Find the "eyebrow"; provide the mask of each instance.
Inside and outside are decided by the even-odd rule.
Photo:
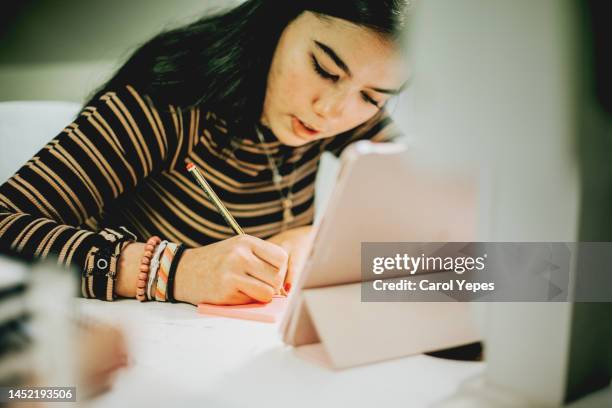
[[[380,93],[393,95],[397,95],[403,91],[404,86],[403,86],[398,89],[393,89],[373,88],[369,88],[375,91]]]
[[[313,40],[316,46],[328,55],[340,69],[341,69],[349,76],[351,76],[351,72],[346,64],[337,54],[331,47],[316,40]],[[402,92],[402,91],[405,86],[405,84],[398,89],[371,88],[369,88],[373,90],[380,93],[392,95],[397,95]]]
[[[315,45],[324,52],[334,61],[337,66],[341,69],[349,76],[351,76],[350,70],[346,64],[336,53],[333,49],[326,45],[318,41],[314,40]]]

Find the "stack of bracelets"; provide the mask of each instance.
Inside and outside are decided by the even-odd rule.
[[[141,260],[136,292],[136,298],[141,301],[154,300],[175,303],[174,292],[174,279],[179,261],[185,248],[183,244],[179,244],[171,243],[156,236],[154,236],[148,239],[143,256]]]

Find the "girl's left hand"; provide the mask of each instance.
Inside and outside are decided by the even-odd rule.
[[[267,240],[282,247],[288,253],[288,265],[284,288],[286,292],[290,291],[293,281],[303,268],[310,251],[314,234],[312,225],[310,225],[286,230],[270,238]]]

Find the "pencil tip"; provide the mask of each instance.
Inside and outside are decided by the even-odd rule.
[[[194,164],[192,162],[189,162],[188,164],[187,162],[186,169],[189,170],[194,167]]]

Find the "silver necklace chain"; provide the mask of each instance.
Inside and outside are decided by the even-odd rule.
[[[281,175],[277,165],[267,147],[263,136],[258,126],[256,126],[256,133],[261,143],[268,161],[269,166],[272,172],[274,184],[279,193],[281,202],[283,209],[283,215],[282,230],[284,231],[295,218],[292,211],[293,205],[293,187],[296,175],[295,168],[295,161],[291,171],[291,179],[288,187],[288,191],[287,195],[284,194],[282,186],[283,176]]]

